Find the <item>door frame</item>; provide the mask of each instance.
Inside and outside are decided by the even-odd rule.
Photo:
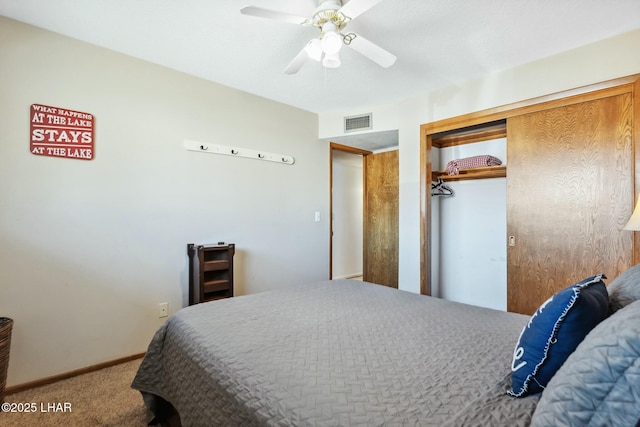
[[[365,227],[366,227],[366,223],[364,220],[368,213],[367,209],[366,196],[367,185],[366,178],[366,166],[365,157],[374,153],[373,152],[332,142],[330,142],[329,147],[329,279],[333,279],[333,154],[334,150],[345,152],[362,156],[363,172],[363,239],[365,239],[364,244],[366,244],[367,235]],[[366,253],[363,253],[363,267],[366,263]]]

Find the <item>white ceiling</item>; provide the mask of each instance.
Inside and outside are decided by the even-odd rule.
[[[0,0],[0,14],[21,21],[241,90],[313,112],[345,111],[394,102],[531,61],[632,30],[640,27],[640,0],[385,0],[348,24],[348,30],[359,34],[396,55],[397,63],[385,70],[347,47],[341,51],[342,67],[332,70],[325,69],[317,62],[308,63],[296,75],[285,75],[282,71],[308,40],[318,35],[318,29],[241,15],[239,11],[244,6],[251,5],[310,17],[317,2],[312,0]]]

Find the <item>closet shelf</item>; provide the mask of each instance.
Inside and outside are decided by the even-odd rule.
[[[469,126],[461,129],[456,129],[444,132],[437,133],[432,135],[432,146],[438,148],[450,147],[501,138],[506,138],[507,134],[506,127],[506,119],[473,126]]]
[[[454,181],[478,179],[499,178],[507,177],[507,171],[506,166],[502,165],[503,166],[494,166],[474,168],[460,169],[458,175],[448,175],[446,170],[432,171],[432,181],[436,181],[441,178],[444,181]]]

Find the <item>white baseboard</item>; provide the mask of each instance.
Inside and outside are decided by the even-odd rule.
[[[333,280],[346,279],[351,279],[357,277],[359,277],[363,275],[363,273],[352,273],[354,274],[349,274],[337,277],[333,277]]]

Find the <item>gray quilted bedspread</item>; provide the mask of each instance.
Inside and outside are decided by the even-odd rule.
[[[539,397],[516,399],[505,395],[510,383],[510,365],[514,346],[528,317],[441,300],[357,281],[337,280],[238,297],[187,307],[169,318],[154,336],[132,386],[144,393],[146,403],[153,409],[155,396],[161,396],[178,410],[183,426],[310,426],[483,425],[525,426],[529,423]]]

